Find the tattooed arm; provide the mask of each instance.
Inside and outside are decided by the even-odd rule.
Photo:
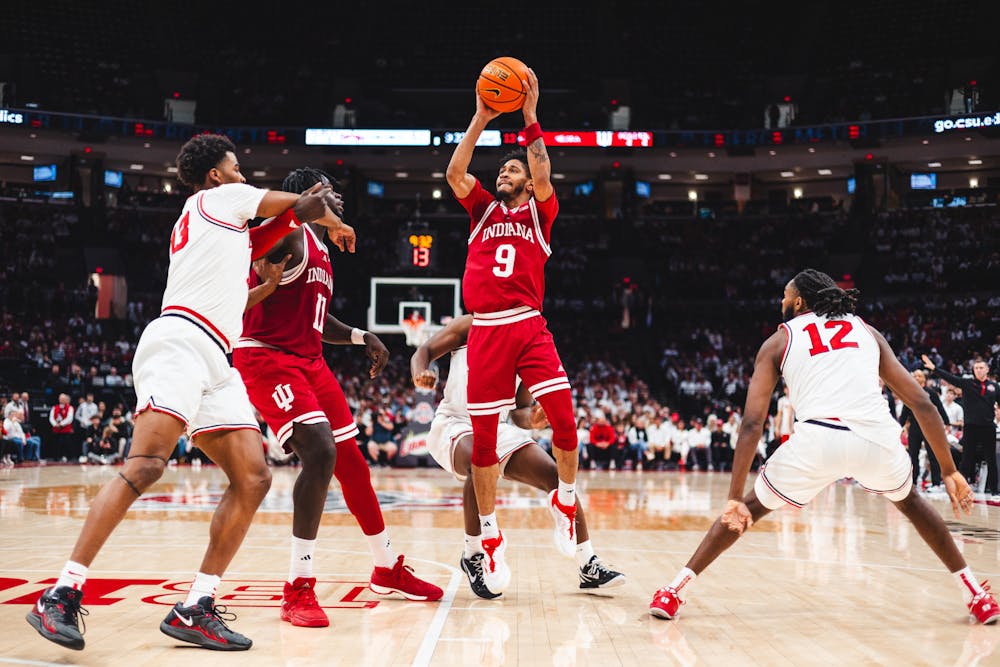
[[[533,185],[533,193],[536,200],[541,202],[549,199],[554,191],[551,181],[551,165],[543,138],[538,138],[527,147],[527,157]],[[539,85],[537,77],[532,69],[528,68],[527,72],[526,91],[525,101],[522,108],[526,127],[537,122],[537,106],[539,95]]]

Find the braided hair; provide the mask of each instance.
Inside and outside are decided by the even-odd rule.
[[[828,274],[812,269],[805,269],[795,276],[792,281],[799,293],[810,309],[818,315],[832,317],[855,313],[859,293],[858,289],[841,289]]]
[[[502,165],[511,160],[518,160],[524,165],[525,171],[529,179],[531,178],[530,166],[529,166],[526,149],[522,148],[518,148],[506,154],[502,159],[500,163]]]
[[[236,147],[228,137],[216,134],[200,134],[193,137],[183,145],[175,160],[178,171],[178,179],[184,184],[192,188],[201,188],[209,171],[217,166],[225,157],[227,152],[236,152]]]
[[[321,169],[310,167],[304,167],[292,171],[286,176],[282,183],[281,189],[286,192],[299,193],[303,193],[317,183],[325,181],[336,187],[337,180]]]

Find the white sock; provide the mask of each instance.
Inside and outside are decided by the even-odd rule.
[[[560,479],[557,494],[557,499],[560,504],[564,506],[574,507],[576,503],[575,483],[566,483]]]
[[[591,541],[589,540],[577,544],[576,553],[576,558],[579,566],[583,567],[587,565],[595,554]]]
[[[970,603],[974,596],[984,591],[980,583],[973,573],[970,567],[966,566],[963,570],[953,573],[959,586],[962,591],[964,599],[966,604]]]
[[[214,599],[221,577],[198,572],[188,594],[183,606],[188,607],[195,605],[203,597],[208,596]]]
[[[86,580],[89,568],[73,561],[67,561],[59,576],[55,586],[56,588],[65,587],[81,590]]]
[[[296,578],[314,578],[313,562],[316,543],[315,539],[310,540],[292,536],[291,549],[291,558],[288,582],[293,584]]]
[[[466,534],[464,541],[464,558],[469,559],[478,553],[483,553],[482,544],[482,539],[481,535],[470,535]]]
[[[491,539],[496,538],[499,534],[499,528],[495,512],[488,515],[479,515],[481,530],[481,539]]]
[[[393,568],[397,560],[397,556],[392,548],[391,541],[385,529],[381,532],[374,535],[365,535],[370,548],[375,566],[386,568]]]
[[[675,577],[669,586],[674,589],[679,593],[686,585],[694,581],[698,577],[691,569],[684,567]]]

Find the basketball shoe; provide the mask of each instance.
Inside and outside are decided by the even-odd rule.
[[[32,609],[26,616],[26,620],[45,638],[64,647],[81,651],[86,644],[78,624],[83,621],[77,616],[85,616],[89,613],[81,607],[82,591],[67,587],[52,587],[43,592]]]
[[[293,625],[303,627],[329,627],[329,620],[326,614],[319,605],[314,590],[317,579],[298,577],[291,583],[285,581],[281,611],[281,619],[289,622]]]
[[[461,568],[466,574],[469,580],[470,586],[475,595],[484,599],[495,599],[502,596],[502,593],[495,593],[489,590],[485,584],[484,569],[485,553],[476,553],[470,558],[461,557],[460,562]]]
[[[384,595],[398,593],[410,600],[420,600],[433,601],[440,600],[443,595],[442,589],[413,575],[411,567],[403,564],[404,556],[400,554],[393,568],[375,567],[371,576],[369,587],[375,594]]]
[[[484,551],[483,567],[483,581],[488,590],[498,594],[503,592],[510,583],[511,571],[504,558],[507,545],[501,531],[496,538],[482,539],[482,547]]]
[[[992,595],[987,581],[982,582],[983,591],[974,596],[972,600],[968,603],[970,614],[978,623],[986,625],[995,623],[1000,617],[1000,608]]]
[[[614,571],[604,565],[596,555],[591,557],[590,561],[579,570],[580,585],[580,589],[587,590],[603,589],[616,587],[624,584],[626,580],[624,574]]]
[[[227,612],[226,608],[216,606],[212,597],[204,596],[194,605],[185,607],[178,601],[160,625],[161,632],[173,638],[213,650],[230,651],[248,650],[252,645],[252,640],[230,629],[225,622],[235,620],[236,614]]]
[[[555,523],[553,537],[556,548],[562,555],[573,558],[576,553],[576,537],[575,522],[576,506],[566,506],[559,503],[556,490],[552,490],[548,496],[549,508]]]
[[[649,608],[649,613],[655,617],[669,620],[677,617],[679,613],[679,607],[685,603],[679,596],[677,591],[669,586],[658,590],[655,594]]]

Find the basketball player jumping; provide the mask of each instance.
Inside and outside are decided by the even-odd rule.
[[[523,109],[527,153],[515,152],[503,161],[496,182],[497,196],[488,192],[468,170],[476,143],[487,124],[499,115],[476,96],[476,111],[464,136],[456,147],[447,169],[447,180],[456,198],[471,216],[467,261],[463,281],[463,305],[474,314],[468,338],[468,410],[473,427],[472,478],[480,515],[486,582],[490,591],[501,593],[511,578],[504,556],[506,545],[495,515],[495,497],[498,474],[497,435],[499,412],[515,407],[515,376],[519,376],[542,406],[553,428],[553,450],[558,468],[558,489],[550,495],[550,504],[558,513],[561,552],[572,558],[576,549],[575,525],[577,457],[577,439],[571,386],[541,312],[544,293],[544,266],[550,254],[550,232],[559,207],[550,178],[551,166],[537,118],[539,84],[534,72],[528,68]]]
[[[460,564],[477,596],[487,599],[499,597],[500,593],[492,592],[483,581],[484,557],[478,511],[470,474],[473,445],[473,432],[467,404],[467,376],[466,345],[473,318],[468,314],[454,319],[419,347],[411,357],[410,366],[415,387],[433,390],[437,381],[437,374],[429,368],[431,362],[450,352],[451,357],[444,397],[436,411],[427,440],[428,449],[439,465],[465,483],[464,489],[465,549]],[[522,383],[517,389],[516,408],[510,413],[517,426],[505,422],[506,410],[498,416],[497,454],[500,473],[507,478],[527,484],[548,493],[558,489],[558,470],[552,458],[521,429],[545,427],[545,415],[538,404],[531,410],[532,399]],[[580,590],[591,591],[615,587],[625,583],[625,576],[605,566],[595,554],[590,541],[583,510],[576,502],[576,556],[579,567]],[[556,514],[556,543],[560,538],[560,514]]]
[[[973,494],[964,477],[954,467],[942,420],[928,397],[900,363],[883,336],[854,313],[858,291],[841,289],[828,275],[808,268],[800,273],[785,286],[781,307],[784,323],[759,349],[738,438],[727,506],[686,565],[667,586],[657,591],[649,607],[650,615],[670,620],[679,614],[682,590],[760,518],[786,504],[801,508],[829,484],[844,477],[853,477],[864,489],[887,497],[911,522],[919,534],[950,571],[963,592],[970,615],[982,625],[1000,619],[1000,609],[987,587],[982,586],[969,568],[940,515],[919,494],[912,481],[910,457],[900,443],[900,425],[888,414],[878,383],[879,376],[911,409],[941,464],[942,475],[956,518],[960,518],[960,509],[971,515]],[[780,375],[787,383],[797,419],[793,433],[760,470],[753,490],[744,497],[744,486],[772,394]]]
[[[370,377],[378,376],[388,361],[388,350],[376,335],[348,326],[327,312],[333,289],[332,262],[322,238],[323,227],[309,223],[277,243],[268,256],[277,263],[257,263],[277,274],[264,282],[251,271],[251,296],[244,318],[243,332],[232,358],[247,387],[249,397],[286,451],[294,451],[302,463],[293,491],[293,517],[290,572],[285,586],[280,618],[300,627],[326,627],[330,621],[316,600],[313,564],[316,540],[332,475],[338,477],[346,504],[364,532],[375,563],[369,586],[377,594],[399,593],[411,600],[439,600],[443,590],[414,576],[401,555],[394,554],[367,466],[355,438],[359,431],[343,391],[322,356],[323,343],[364,345],[371,364]],[[319,169],[305,168],[290,172],[281,186],[287,192],[303,192],[320,182],[327,187],[332,179]],[[353,253],[353,236],[345,246]]]
[[[91,506],[75,546],[55,585],[43,592],[26,619],[45,638],[73,650],[85,648],[77,619],[89,565],[134,501],[160,478],[181,435],[186,429],[197,444],[227,475],[229,484],[212,518],[209,544],[186,600],[175,605],[159,628],[173,638],[216,650],[247,650],[253,642],[228,628],[223,619],[226,610],[213,604],[220,578],[244,539],[253,516],[269,489],[271,477],[264,456],[259,429],[245,388],[238,373],[225,358],[242,329],[242,316],[248,293],[246,276],[252,257],[262,256],[277,240],[304,222],[317,221],[338,230],[343,224],[324,203],[332,191],[321,184],[301,195],[259,189],[245,184],[231,141],[225,136],[204,134],[189,140],[177,155],[178,177],[195,191],[187,200],[170,238],[170,261],[161,315],[144,329],[132,362],[137,404],[131,451],[118,475],[102,487]],[[248,219],[276,216],[250,232]]]

